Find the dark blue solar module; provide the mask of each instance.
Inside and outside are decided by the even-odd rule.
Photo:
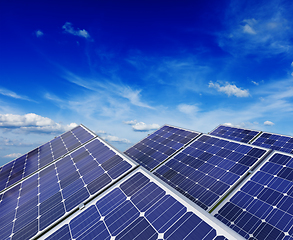
[[[245,143],[249,143],[256,135],[260,133],[260,131],[250,130],[241,128],[225,126],[226,125],[220,125],[209,134],[216,136],[217,136],[228,139]]]
[[[153,173],[175,189],[206,210],[210,207],[222,196],[230,189],[232,185],[250,169],[257,162],[270,150],[257,147],[242,143],[226,140],[208,135],[202,135],[183,150],[170,159]]]
[[[264,132],[255,140],[254,140],[252,144],[254,145],[261,146],[267,148],[274,149],[272,150],[277,150],[282,152],[289,153],[293,154],[293,137],[286,136],[282,135],[274,134]]]
[[[200,212],[170,191],[164,187],[142,170],[138,170],[123,182],[114,186],[96,200],[93,200],[85,209],[80,211],[67,220],[65,224],[54,231],[52,235],[47,236],[46,240],[65,239],[132,239],[142,240],[147,239],[168,239],[172,240],[185,239],[202,239],[207,240],[212,239],[216,240],[235,239],[242,239],[236,234],[227,232],[224,226],[219,226],[205,213]]]
[[[55,138],[51,141],[39,147],[9,163],[3,166],[0,172],[0,191],[14,184],[25,177],[33,173],[46,165],[55,160],[91,139],[96,136],[87,130],[82,126],[77,126],[77,127]]]
[[[114,151],[103,142],[98,139],[94,139],[71,153],[47,167],[5,192],[1,195],[0,210],[0,239],[28,239],[34,236],[40,231],[42,231],[90,197],[105,188],[109,183],[113,182],[135,166],[118,152]]]
[[[124,152],[128,156],[147,169],[150,170],[157,166],[193,139],[197,137],[200,133],[166,125],[161,128],[138,143]]]
[[[240,190],[235,193],[231,198],[214,216],[247,239],[271,240],[293,240],[293,156],[275,152],[251,177]]]

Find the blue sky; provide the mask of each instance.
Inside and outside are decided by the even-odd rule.
[[[16,157],[27,152],[80,123],[86,126],[108,141],[122,152],[162,125],[169,124],[203,132],[209,132],[220,124],[226,123],[247,128],[289,135],[293,135],[292,123],[293,111],[293,1],[123,1],[76,1],[67,3],[63,1],[0,1],[0,166]]]

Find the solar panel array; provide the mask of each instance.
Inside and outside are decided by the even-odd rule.
[[[55,160],[91,139],[96,136],[95,135],[82,126],[77,126],[77,127],[55,138],[51,141],[37,148],[9,163],[3,166],[0,171],[0,191],[14,184],[24,178],[35,172],[46,165]]]
[[[274,152],[267,158],[272,149],[292,153],[293,141],[291,137],[251,130],[220,125],[208,135],[193,131],[166,125],[125,151],[125,156],[81,125],[0,168],[0,239],[28,239],[32,238],[51,239],[215,239],[241,239],[240,235],[247,239],[272,239],[293,240],[293,155],[278,152]]]
[[[235,182],[239,179],[257,162],[269,151],[267,150],[241,143],[237,143],[233,141],[225,140],[220,138],[207,135],[202,135],[188,146],[182,151],[168,161],[153,173],[181,193],[206,210],[214,204],[223,194],[227,192]]]
[[[221,137],[245,143],[249,143],[252,139],[260,133],[260,131],[250,130],[241,128],[225,126],[226,125],[221,125],[209,133],[212,135]]]
[[[275,152],[258,171],[256,171],[245,185],[221,208],[215,216],[217,218],[226,224],[231,228],[243,236],[248,239],[270,239],[279,240],[284,239],[289,240],[293,240],[293,156]]]
[[[222,226],[217,225],[205,215],[193,208],[185,201],[174,194],[143,170],[139,169],[120,183],[95,200],[84,210],[77,213],[62,226],[52,234],[46,238],[47,240],[60,239],[111,239],[150,239],[203,239],[207,240],[212,239],[218,240],[231,239],[239,239],[238,236],[230,233]]]
[[[255,145],[260,146],[271,149],[276,150],[287,153],[293,153],[293,137],[286,136],[277,134],[273,134],[265,132],[264,132],[255,140],[254,140],[252,144]]]
[[[106,187],[109,183],[113,182],[129,170],[136,166],[120,154],[109,147],[102,141],[98,139],[94,139],[30,177],[2,194],[0,198],[0,239],[29,239],[45,229],[57,220],[99,191]]]
[[[138,143],[124,152],[128,156],[147,169],[150,170],[154,168],[180,149],[186,144],[201,134],[201,133],[166,125],[161,128]]]

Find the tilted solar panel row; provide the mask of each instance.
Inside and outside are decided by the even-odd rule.
[[[261,146],[264,147],[279,151],[287,153],[293,153],[293,137],[286,136],[277,134],[273,134],[265,132],[263,132],[259,137],[252,142],[253,145]]]
[[[96,138],[48,166],[7,191],[0,195],[0,239],[28,239],[43,231],[52,224],[70,212],[80,204],[96,194],[106,188],[108,184],[114,182],[131,169],[137,166],[114,149],[108,146],[105,142],[100,139]]]
[[[230,232],[222,225],[213,220],[206,212],[199,211],[166,187],[145,171],[141,169],[137,169],[133,173],[129,174],[123,182],[117,183],[100,196],[95,199],[84,209],[77,212],[63,223],[59,225],[56,229],[53,229],[44,236],[47,240],[60,239],[115,239],[137,239],[141,240],[146,239],[203,239],[207,240],[242,239],[238,235]]]
[[[219,136],[224,138],[252,144],[253,145],[259,146],[270,149],[293,154],[293,137],[265,132],[246,129],[243,128],[233,127],[223,125],[219,125],[218,127],[213,130],[210,134],[215,136]]]
[[[274,152],[245,183],[242,187],[225,202],[220,205],[214,216],[247,239],[256,239],[293,240],[293,156],[278,152]]]
[[[165,125],[147,137],[124,152],[128,156],[144,167],[148,170],[152,170],[169,157],[180,150],[183,146],[187,144],[201,134],[193,131],[166,125]]]
[[[190,199],[204,209],[208,210],[240,179],[257,163],[270,151],[270,150],[242,143],[207,135],[202,135],[177,154],[170,159],[159,168],[154,171],[154,174],[160,178],[172,187]]]
[[[228,139],[245,143],[248,143],[262,131],[258,131],[241,128],[236,127],[232,127],[224,125],[220,125],[212,131],[209,133],[212,135],[217,136]]]
[[[0,171],[0,191],[14,184],[33,173],[37,171],[51,162],[55,160],[79,146],[96,136],[84,127],[80,125],[73,129],[55,138],[51,141],[10,162],[2,167]]]

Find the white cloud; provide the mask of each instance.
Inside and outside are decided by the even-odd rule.
[[[243,32],[245,33],[252,34],[256,34],[255,30],[250,26],[247,24],[244,26],[243,27]]]
[[[237,87],[237,86],[233,84],[228,84],[230,83],[226,82],[225,86],[221,86],[219,85],[221,84],[217,83],[210,82],[209,85],[210,88],[215,88],[218,92],[222,92],[228,95],[228,96],[235,95],[237,97],[248,97],[249,95],[249,91],[244,89],[243,91],[242,89]]]
[[[44,35],[44,34],[41,30],[37,30],[35,33],[37,37],[40,37]]]
[[[137,122],[137,120],[131,120],[129,121],[124,121],[125,124],[130,125],[135,125]]]
[[[20,153],[13,153],[11,154],[5,155],[4,158],[10,158],[14,159],[19,157],[23,155]]]
[[[293,72],[292,71],[291,76],[293,76]]]
[[[269,126],[273,126],[274,124],[274,123],[270,121],[266,121],[265,120],[264,125]]]
[[[29,114],[22,115],[6,114],[0,114],[0,128],[3,128],[9,130],[18,129],[26,132],[47,133],[65,132],[77,126],[77,124],[75,123],[71,123],[68,125],[62,125],[53,121],[52,119],[45,117],[40,116],[33,113],[29,113]]]
[[[106,134],[106,131],[102,130],[98,130],[94,132],[97,134]]]
[[[65,31],[66,32],[73,35],[83,37],[87,39],[90,39],[90,35],[89,34],[85,29],[81,30],[79,29],[75,30],[72,26],[72,23],[68,22],[66,22],[62,27]]]
[[[183,113],[190,115],[197,113],[199,110],[199,108],[195,105],[181,104],[177,106],[178,110]]]
[[[159,126],[161,125],[155,124],[145,124],[144,122],[140,122],[138,123],[137,123],[134,125],[132,127],[134,131],[146,131],[155,130],[161,127]]]
[[[256,82],[254,82],[256,81],[251,81],[252,83],[258,86],[260,84]]]
[[[127,99],[134,105],[141,106],[139,107],[151,108],[151,109],[153,108],[146,104],[141,102],[140,99],[141,95],[140,94],[141,90],[134,90],[132,89],[128,86],[121,86],[123,87],[118,87],[117,90],[119,95]]]
[[[229,17],[223,20],[225,27],[223,32],[219,34],[219,43],[220,47],[234,55],[256,54],[260,57],[265,57],[277,54],[284,53],[291,57],[292,55],[293,46],[291,39],[293,28],[292,28],[290,7],[285,7],[277,1],[261,1],[258,6],[254,6],[253,8],[245,6],[245,4],[235,0],[232,0],[230,6],[234,6],[226,9],[226,13]],[[254,18],[247,19],[246,16],[253,16]]]
[[[31,101],[33,101],[28,98],[29,97],[18,95],[18,94],[14,92],[4,88],[0,88],[0,94],[6,96],[11,97],[17,99],[26,100]]]
[[[107,135],[107,136],[102,137],[103,139],[109,142],[124,143],[128,144],[129,143],[131,142],[127,139],[123,138],[116,137],[118,136]]]
[[[236,127],[231,123],[224,123],[223,125],[231,127]]]
[[[66,79],[71,82],[84,88],[88,89],[97,93],[100,95],[104,95],[106,94],[108,99],[109,99],[111,95],[112,99],[114,98],[121,97],[128,100],[131,103],[136,106],[152,109],[154,109],[154,108],[145,103],[141,101],[141,94],[140,94],[142,90],[138,89],[133,89],[129,86],[122,84],[117,84],[109,81],[105,79],[88,79],[79,77],[68,71],[66,71],[66,74],[65,79]]]

